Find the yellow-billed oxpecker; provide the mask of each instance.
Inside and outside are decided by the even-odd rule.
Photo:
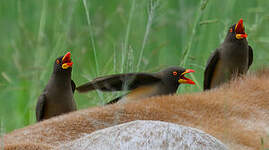
[[[204,90],[205,90],[217,87],[233,78],[246,73],[252,63],[253,59],[253,53],[252,48],[248,45],[247,38],[247,33],[246,35],[245,30],[242,19],[241,18],[238,23],[230,27],[228,31],[227,35],[224,41],[211,55],[207,63],[206,68],[204,74]]]
[[[53,72],[48,82],[48,83],[42,93],[39,97],[36,107],[36,120],[39,121],[50,118],[54,116],[60,115],[64,113],[70,112],[76,110],[76,104],[73,97],[74,92],[76,87],[75,83],[71,79],[71,75],[73,62],[71,60],[71,53],[69,52],[66,54],[56,59],[54,63]]]
[[[164,95],[176,93],[177,89],[180,84],[196,84],[192,80],[185,77],[185,74],[192,72],[195,70],[180,68],[182,67],[169,67],[159,72],[153,73],[134,73],[118,74],[105,76],[97,78],[91,81],[76,88],[80,92],[85,92],[93,90],[110,91],[120,91],[129,90],[130,92],[123,96],[117,98],[107,103],[108,104],[112,104],[118,102],[126,102],[132,100],[136,100],[148,97],[160,95]]]

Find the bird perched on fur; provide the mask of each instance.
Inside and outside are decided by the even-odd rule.
[[[153,73],[134,73],[118,74],[105,76],[97,78],[91,81],[76,88],[77,91],[81,92],[85,92],[93,90],[110,91],[118,91],[131,90],[128,94],[117,98],[107,103],[108,104],[112,104],[118,102],[118,101],[123,102],[144,98],[152,96],[171,94],[176,93],[178,87],[181,83],[186,84],[196,84],[192,80],[185,77],[185,74],[192,72],[195,70],[180,68],[182,67],[169,67],[159,72]]]
[[[76,104],[73,97],[74,92],[76,87],[75,83],[71,79],[71,75],[73,62],[71,60],[71,53],[69,52],[63,56],[60,57],[55,60],[54,65],[53,72],[44,90],[40,96],[39,97],[36,107],[36,120],[38,121],[42,121],[43,119],[47,119],[49,118],[76,110]]]
[[[227,35],[224,41],[211,55],[207,63],[206,68],[204,74],[204,90],[206,90],[217,87],[226,82],[230,80],[231,78],[236,77],[247,72],[253,60],[253,52],[252,48],[248,44],[247,37],[247,33],[246,35],[245,30],[242,19],[240,19],[238,23],[230,27],[228,31]]]

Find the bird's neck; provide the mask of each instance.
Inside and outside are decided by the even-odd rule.
[[[247,40],[245,39],[243,39],[239,40],[234,37],[230,36],[232,35],[227,35],[224,41],[224,43],[228,43],[231,42],[235,44],[242,45],[247,44]]]
[[[223,47],[227,50],[225,51],[230,51],[231,55],[237,55],[235,54],[242,55],[243,52],[244,54],[247,49],[248,43],[246,39],[239,40],[235,39],[231,40],[232,39],[228,39],[223,42],[221,47]]]
[[[71,72],[60,72],[56,73],[53,73],[51,79],[52,79],[54,80],[50,82],[54,82],[57,86],[65,86],[63,87],[70,86],[71,88]]]
[[[169,80],[165,80],[167,81],[163,80],[163,84],[170,90],[167,90],[168,93],[175,93],[177,91],[179,84],[178,85],[177,81]]]

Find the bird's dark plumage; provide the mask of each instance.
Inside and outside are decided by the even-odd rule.
[[[101,77],[97,78],[90,82],[78,87],[77,90],[80,92],[86,92],[91,90],[95,90],[97,89],[103,91],[114,91],[131,90],[136,88],[141,85],[145,85],[156,82],[156,81],[160,81],[160,78],[156,77],[154,74],[144,73],[128,73],[126,74],[119,74]]]
[[[241,74],[245,74],[252,63],[253,59],[253,52],[246,39],[247,35],[245,32],[242,19],[240,19],[240,21],[236,24],[231,27],[230,28],[224,41],[211,55],[207,63],[206,68],[204,74],[204,90],[210,89],[218,86],[230,80],[231,78],[239,76]]]
[[[45,93],[43,93],[39,96],[38,101],[36,107],[36,119],[37,121],[41,121],[43,119],[44,115],[44,107],[46,104],[45,105],[46,99]]]
[[[67,54],[61,57],[57,58],[54,64],[54,67],[53,72],[43,92],[39,97],[36,107],[36,117],[37,121],[41,121],[41,120],[50,118],[58,115],[76,110],[76,104],[73,98],[73,94],[75,90],[76,86],[73,80],[71,80],[72,64],[71,59],[71,55],[72,54],[68,53]]]
[[[211,80],[214,72],[214,68],[215,69],[217,64],[219,60],[220,55],[217,49],[210,57],[207,63],[205,72],[204,85],[204,89],[209,89],[210,87]]]
[[[110,91],[117,91],[132,90],[128,94],[117,98],[109,102],[108,104],[116,103],[120,100],[125,99],[138,99],[153,96],[159,95],[170,94],[175,93],[180,83],[185,83],[194,84],[194,82],[189,79],[184,77],[185,73],[194,72],[189,69],[187,70],[183,68],[177,67],[171,67],[156,73],[134,73],[118,74],[101,77],[95,79],[91,81],[76,88],[77,91],[81,92],[85,92],[93,90]]]
[[[251,65],[253,61],[253,52],[252,47],[248,45],[249,56],[248,67],[248,69]]]

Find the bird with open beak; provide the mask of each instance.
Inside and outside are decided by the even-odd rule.
[[[129,90],[131,91],[127,94],[110,101],[106,104],[112,104],[118,102],[125,102],[133,100],[137,100],[148,97],[154,96],[171,94],[176,93],[177,89],[180,84],[196,84],[190,79],[184,76],[189,73],[194,72],[194,70],[190,69],[186,69],[179,67],[169,67],[159,72],[153,73],[134,73],[118,74],[105,76],[97,78],[91,81],[76,88],[77,91],[81,92],[85,92],[93,90],[110,91],[120,91]]]
[[[46,119],[59,115],[70,112],[76,110],[76,104],[73,97],[74,92],[76,87],[75,83],[71,79],[71,75],[73,62],[71,60],[71,53],[69,52],[63,56],[60,57],[55,60],[52,74],[45,88],[39,97],[36,107],[36,117],[37,121],[42,121],[40,120]]]
[[[246,35],[245,30],[242,19],[240,19],[237,24],[234,25],[229,28],[228,32],[224,41],[211,55],[207,63],[206,68],[204,74],[204,90],[206,90],[217,87],[226,82],[227,82],[233,78],[246,73],[252,63],[253,59],[253,52],[252,48],[248,44],[247,37],[247,33]]]

